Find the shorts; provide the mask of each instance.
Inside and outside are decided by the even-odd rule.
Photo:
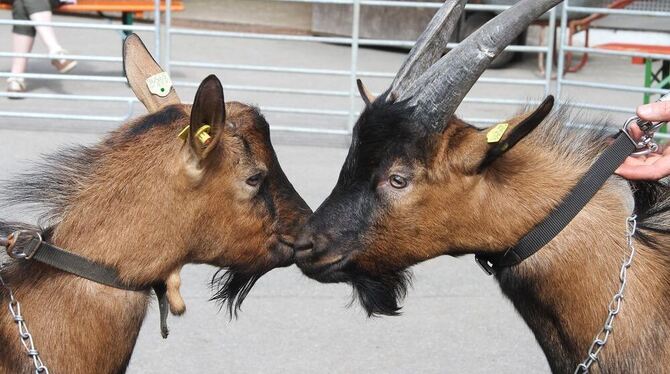
[[[14,20],[30,20],[30,16],[35,13],[47,11],[52,11],[60,5],[60,0],[14,0],[12,6],[12,15]],[[34,26],[18,25],[13,25],[13,33],[34,37],[36,34],[36,30]]]

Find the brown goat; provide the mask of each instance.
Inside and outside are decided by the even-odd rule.
[[[522,0],[443,57],[441,50],[424,50],[432,43],[431,31],[445,39],[445,33],[434,31],[457,20],[466,1],[447,1],[415,48],[388,92],[376,98],[361,90],[368,104],[356,124],[352,145],[333,192],[309,220],[295,244],[297,262],[305,274],[322,282],[350,282],[369,314],[398,314],[398,302],[406,293],[409,266],[442,255],[503,254],[555,208],[610,143],[605,131],[570,130],[565,124],[572,122],[567,112],[560,111],[548,117],[553,102],[549,98],[534,112],[506,121],[508,128],[495,137],[454,117],[453,112],[484,69],[529,22],[561,1],[543,0]],[[627,251],[626,220],[634,211],[638,217],[638,230],[633,242],[638,252],[629,271],[624,305],[614,324],[614,332],[591,372],[614,373],[666,373],[670,352],[664,343],[670,328],[670,270],[670,188],[649,182],[633,186],[614,175],[568,226],[543,249],[519,265],[501,269],[496,275],[503,292],[510,298],[535,335],[554,373],[571,373],[584,358],[596,333],[602,328],[610,300],[619,287],[619,268]]]
[[[220,288],[215,297],[227,303],[231,312],[237,308],[258,278],[273,268],[291,264],[293,257],[292,241],[297,231],[311,212],[284,175],[271,144],[268,124],[256,108],[238,102],[224,103],[222,86],[216,77],[210,75],[201,84],[192,107],[180,104],[173,91],[167,96],[137,94],[152,113],[122,126],[92,147],[79,147],[47,157],[37,171],[19,177],[8,184],[4,194],[9,204],[33,204],[46,209],[45,229],[40,230],[46,241],[98,263],[115,269],[126,284],[138,286],[167,282],[172,312],[181,313],[185,307],[178,293],[180,268],[187,263],[211,264],[229,271],[216,279]],[[126,369],[150,300],[150,292],[126,291],[102,285],[35,262],[11,260],[2,271],[2,276],[12,287],[42,358],[52,373],[121,373]],[[6,309],[0,315],[0,373],[23,373],[34,370],[19,340],[15,324]],[[130,36],[126,67],[129,82],[136,92],[142,92],[147,77],[137,66],[153,66],[152,75],[160,70],[136,37]],[[38,229],[26,224],[0,223],[0,235],[6,235],[16,229]],[[205,124],[211,126],[206,136],[195,134]],[[0,289],[3,303],[8,301],[5,289]],[[184,140],[177,135],[190,126]]]

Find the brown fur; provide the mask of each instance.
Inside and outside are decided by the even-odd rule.
[[[173,313],[179,314],[185,307],[179,293],[179,272],[185,263],[204,263],[262,273],[276,266],[285,266],[291,262],[292,250],[282,242],[291,242],[296,230],[309,213],[309,209],[290,186],[278,164],[268,137],[268,130],[255,109],[240,103],[226,103],[226,123],[213,131],[218,143],[206,158],[198,161],[188,143],[177,138],[177,134],[189,123],[189,107],[181,105],[169,107],[158,113],[176,112],[176,121],[146,127],[147,117],[123,126],[89,151],[96,155],[89,174],[73,177],[70,195],[59,197],[63,202],[52,219],[54,226],[50,241],[56,245],[117,270],[122,279],[131,285],[149,285],[159,281],[168,281],[168,295]],[[14,262],[2,274],[13,287],[42,358],[53,373],[91,373],[117,373],[125,371],[150,299],[150,293],[118,290],[61,272],[40,264]],[[31,364],[19,342],[15,324],[6,311],[0,314],[0,373],[30,372]],[[267,180],[258,191],[244,182],[259,170],[267,171]],[[272,200],[275,212],[271,212],[265,200]],[[2,299],[7,300],[3,290]]]

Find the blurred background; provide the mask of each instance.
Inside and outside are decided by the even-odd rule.
[[[26,92],[0,92],[0,172],[4,180],[40,156],[68,144],[89,144],[124,122],[145,112],[125,83],[121,63],[121,45],[126,33],[137,32],[172,78],[183,102],[190,102],[201,79],[214,72],[223,80],[227,100],[257,104],[269,120],[280,161],[290,179],[312,207],[316,209],[335,183],[362,102],[355,88],[355,78],[361,78],[376,94],[386,89],[409,49],[442,1],[316,0],[80,0],[75,4],[61,6],[50,23],[68,54],[63,57],[79,63],[69,74],[58,74],[49,63],[53,57],[39,38],[31,54],[15,53],[11,46],[11,26],[37,23],[13,20],[10,3],[0,3],[0,78],[23,78]],[[245,303],[240,319],[231,321],[209,299],[208,282],[215,269],[205,266],[186,267],[183,285],[188,311],[184,318],[169,318],[172,332],[167,342],[159,338],[157,308],[153,306],[146,320],[128,372],[133,373],[198,372],[255,373],[369,373],[450,372],[487,373],[548,372],[548,366],[530,331],[501,294],[494,281],[481,272],[470,257],[437,259],[416,267],[414,284],[401,317],[367,319],[357,305],[347,308],[351,290],[345,285],[320,285],[303,277],[295,267],[276,270],[262,278]],[[654,101],[670,87],[670,2],[666,0],[569,0],[537,21],[501,56],[473,89],[457,114],[476,125],[485,126],[504,120],[551,94],[581,113],[577,127],[604,119],[614,127],[621,126],[639,104]],[[510,0],[471,0],[451,43],[457,43],[515,1]],[[28,71],[20,74],[10,74],[11,58],[29,56]],[[31,222],[32,214],[19,211],[2,214]]]

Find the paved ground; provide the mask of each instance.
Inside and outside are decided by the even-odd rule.
[[[145,321],[129,373],[369,373],[543,373],[549,369],[530,332],[493,282],[478,269],[470,256],[458,259],[440,258],[415,267],[415,282],[401,317],[367,319],[357,305],[347,308],[351,291],[344,285],[322,285],[303,277],[295,267],[274,271],[262,279],[251,293],[238,320],[229,321],[208,298],[211,294],[207,284],[215,269],[204,265],[185,268],[183,293],[189,310],[183,318],[169,318],[172,334],[166,342],[159,337],[157,309],[154,305]],[[175,37],[173,59],[346,69],[349,63],[348,47],[313,43],[249,41]],[[0,175],[8,177],[44,152],[50,152],[66,144],[96,142],[104,131],[117,125],[108,123],[0,118]],[[316,208],[333,186],[346,151],[345,137],[316,137],[274,132],[279,158],[290,179],[312,207]],[[347,78],[224,71],[218,73],[226,84],[250,84],[281,87],[347,90]],[[0,111],[56,112],[122,116],[127,109],[121,104],[35,100],[9,101],[0,97]],[[226,90],[227,99],[259,103],[265,106],[286,106],[346,110],[349,99],[318,96],[299,96]],[[75,53],[118,56],[122,39],[114,32],[67,30],[58,32],[67,47]],[[635,85],[642,81],[642,67],[630,65],[628,59],[604,59],[595,57],[583,72],[571,78]],[[113,96],[131,96],[127,87],[122,83],[60,82],[29,81],[33,93],[103,94]],[[609,93],[594,90],[572,89],[566,93],[573,101],[586,100],[597,103],[633,107],[641,101],[641,95]],[[291,125],[315,128],[344,128],[346,119],[267,113],[272,125]],[[392,72],[402,63],[402,54],[387,51],[361,50],[362,69]],[[477,85],[473,95],[503,98],[540,98],[543,90],[536,88],[489,85]],[[460,111],[466,117],[504,118],[520,109],[516,108],[468,103]],[[524,79],[536,77],[534,57],[507,70],[487,72],[487,76]],[[121,74],[120,63],[81,63],[75,74],[94,74],[117,77]],[[174,69],[174,80],[196,82],[212,71],[207,70]],[[52,72],[47,60],[33,61],[31,72]],[[194,89],[180,86],[180,94],[185,101],[192,100]],[[385,88],[388,80],[374,79],[369,82],[375,91]],[[23,212],[3,212],[3,217],[12,216],[29,219]],[[0,39],[0,50],[9,51],[8,38]],[[0,71],[8,70],[9,61],[0,60]],[[618,124],[624,115],[609,115]],[[148,45],[152,46],[152,38],[144,33]],[[136,105],[134,115],[143,111]]]

